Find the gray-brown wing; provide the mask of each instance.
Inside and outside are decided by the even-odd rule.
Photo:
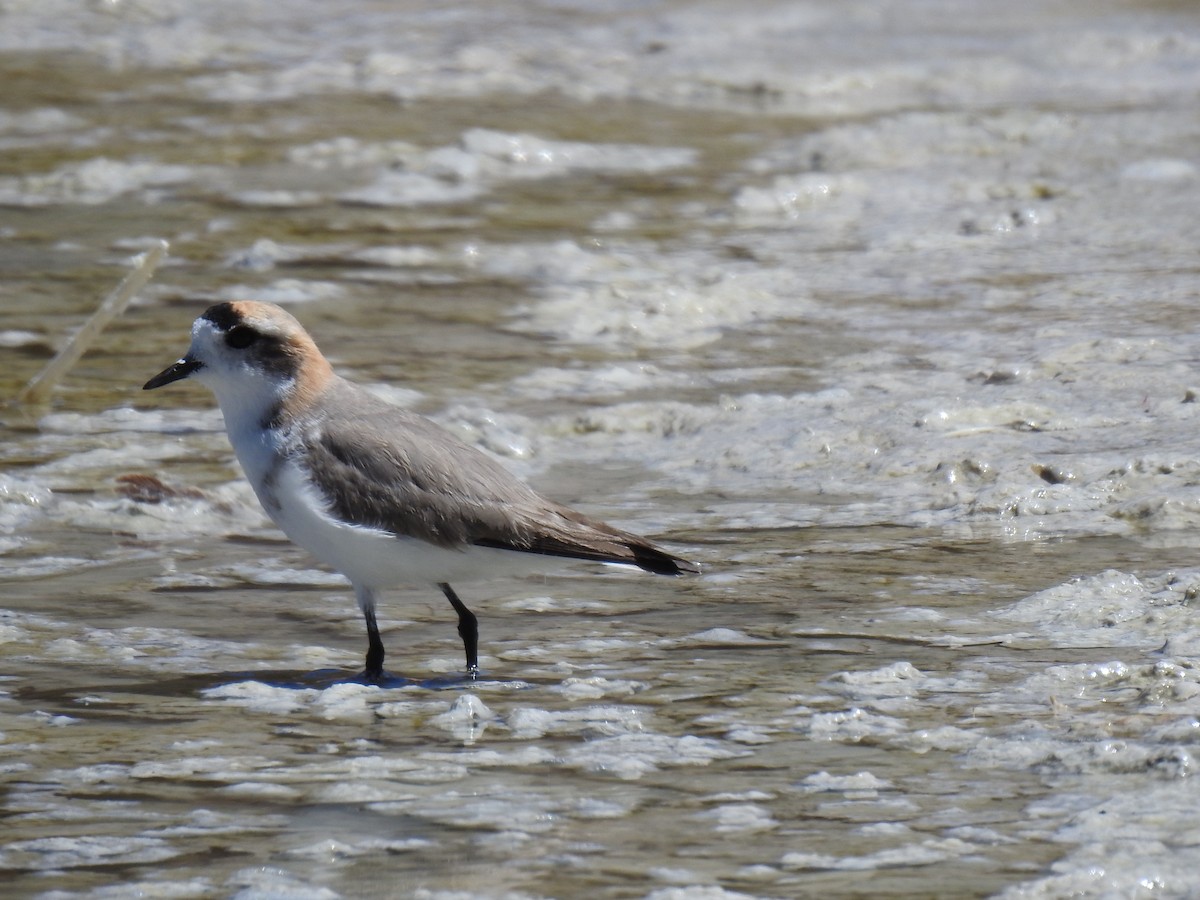
[[[387,403],[342,380],[331,397],[343,418],[336,433],[307,424],[296,435],[306,451],[310,473],[339,518],[449,547],[475,545],[565,557],[632,564],[663,575],[695,570],[694,566],[671,555],[642,538],[588,518],[540,496],[486,454],[462,442],[430,420]]]

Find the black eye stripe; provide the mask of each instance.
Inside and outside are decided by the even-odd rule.
[[[203,313],[202,317],[214,325],[220,330],[225,331],[241,323],[241,316],[236,312],[232,303],[225,302],[211,306]]]
[[[234,349],[244,349],[255,343],[260,338],[260,334],[252,328],[244,325],[237,325],[229,329],[225,336],[225,341],[228,346]]]

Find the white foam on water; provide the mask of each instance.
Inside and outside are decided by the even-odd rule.
[[[572,701],[593,700],[609,697],[628,697],[648,689],[651,685],[642,682],[593,676],[584,678],[569,677],[549,689]]]
[[[824,770],[805,777],[799,782],[798,787],[805,792],[838,792],[857,799],[875,799],[879,791],[891,789],[894,785],[870,772],[865,771],[849,775],[832,775]]]
[[[599,738],[570,749],[563,755],[563,761],[567,766],[591,773],[612,775],[624,779],[637,779],[662,767],[687,766],[704,766],[714,761],[746,755],[746,751],[717,740],[690,735],[679,737],[661,734],[623,734],[615,736]]]
[[[808,726],[809,733],[814,740],[823,740],[856,743],[866,740],[877,740],[885,737],[897,735],[907,731],[903,721],[894,717],[873,713],[863,708],[855,707],[847,710],[825,713],[817,713],[812,716]]]
[[[342,201],[379,206],[409,206],[462,203],[475,200],[505,182],[558,177],[581,172],[652,172],[689,166],[696,161],[696,152],[690,148],[671,148],[618,144],[598,144],[555,140],[535,135],[474,128],[463,133],[458,143],[425,151],[400,141],[366,145],[351,141],[334,141],[296,149],[292,159],[321,168],[383,164],[372,183],[342,192],[339,197]]]
[[[871,871],[882,868],[897,868],[933,865],[974,853],[976,849],[974,844],[954,838],[944,839],[927,839],[922,840],[860,856],[836,856],[825,854],[814,854],[801,851],[789,852],[782,857],[781,863],[785,869],[804,871],[835,870],[860,871]]]
[[[454,789],[440,795],[435,802],[414,803],[409,806],[407,813],[444,826],[475,828],[482,826],[533,835],[542,834],[552,830],[561,808],[560,801],[535,792],[521,791],[505,797],[484,795],[465,796]]]
[[[698,818],[711,821],[714,830],[721,833],[743,833],[769,831],[779,827],[779,823],[766,808],[753,804],[722,804],[698,814]]]
[[[337,300],[345,295],[346,290],[343,285],[331,282],[286,278],[277,280],[267,285],[256,285],[252,287],[241,285],[233,285],[223,288],[213,296],[214,302],[240,300],[252,295],[257,300],[286,306],[324,300]]]
[[[1180,823],[1189,821],[1194,792],[1173,781],[1162,783],[1143,783],[1139,797],[1109,792],[1099,785],[1093,795],[1072,795],[1068,823],[1053,835],[1071,849],[1044,874],[1002,891],[998,896],[1008,898],[1050,898],[1071,892],[1105,896],[1155,894],[1184,897],[1195,888],[1194,855],[1185,842],[1181,842]],[[1034,812],[1060,814],[1062,809],[1035,808]],[[1114,820],[1121,822],[1118,828],[1111,826]]]
[[[16,841],[7,844],[0,853],[0,867],[7,869],[19,869],[35,865],[52,870],[116,864],[132,865],[158,863],[175,857],[180,853],[167,842],[159,839],[140,837],[121,837],[102,835],[88,835],[76,837],[53,837]]]
[[[57,204],[100,205],[127,194],[135,194],[150,202],[155,200],[155,191],[192,181],[201,175],[201,170],[195,167],[143,161],[121,161],[100,157],[83,162],[66,164],[55,170],[41,174],[0,178],[0,202],[10,206],[35,207]]]
[[[212,880],[201,877],[190,879],[155,880],[151,878],[114,885],[107,885],[80,892],[61,890],[56,890],[45,892],[39,895],[47,900],[72,900],[85,897],[100,898],[100,900],[138,900],[138,898],[151,898],[151,900],[188,900],[211,892],[214,888]]]
[[[273,866],[246,867],[228,878],[225,885],[230,897],[240,900],[265,900],[270,897],[282,900],[336,900],[341,896],[338,892],[313,883],[304,877],[295,875],[283,868]]]
[[[684,887],[676,887],[660,888],[650,891],[646,896],[646,900],[760,900],[757,896],[738,891],[731,891],[719,886],[701,885],[691,885]]]
[[[505,721],[516,739],[528,739],[539,738],[549,734],[575,734],[588,737],[637,733],[645,730],[644,711],[635,707],[607,706],[584,706],[558,711],[527,707],[519,707],[511,711]]]

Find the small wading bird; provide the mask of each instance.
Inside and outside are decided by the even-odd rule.
[[[388,403],[334,373],[310,336],[293,316],[273,304],[245,301],[215,304],[194,321],[188,353],[144,385],[148,391],[191,376],[214,392],[234,451],[264,510],[291,540],[350,580],[366,624],[369,645],[362,679],[376,684],[384,679],[384,651],[376,620],[376,600],[380,590],[401,583],[437,583],[456,612],[470,678],[478,674],[477,619],[452,589],[450,581],[539,570],[538,557],[556,557],[631,565],[663,576],[698,572],[697,567],[638,536],[612,527],[539,495],[484,453],[464,443],[428,419]]]

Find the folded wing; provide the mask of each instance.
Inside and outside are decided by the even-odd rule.
[[[447,547],[479,546],[577,559],[633,565],[661,575],[698,571],[696,567],[634,534],[624,532],[540,496],[486,454],[462,442],[428,419],[387,403],[340,378],[331,388],[334,402],[348,415],[349,427],[340,427],[337,433],[326,432],[313,423],[299,422],[293,437],[306,451],[310,478],[326,498],[332,512],[346,521]]]

